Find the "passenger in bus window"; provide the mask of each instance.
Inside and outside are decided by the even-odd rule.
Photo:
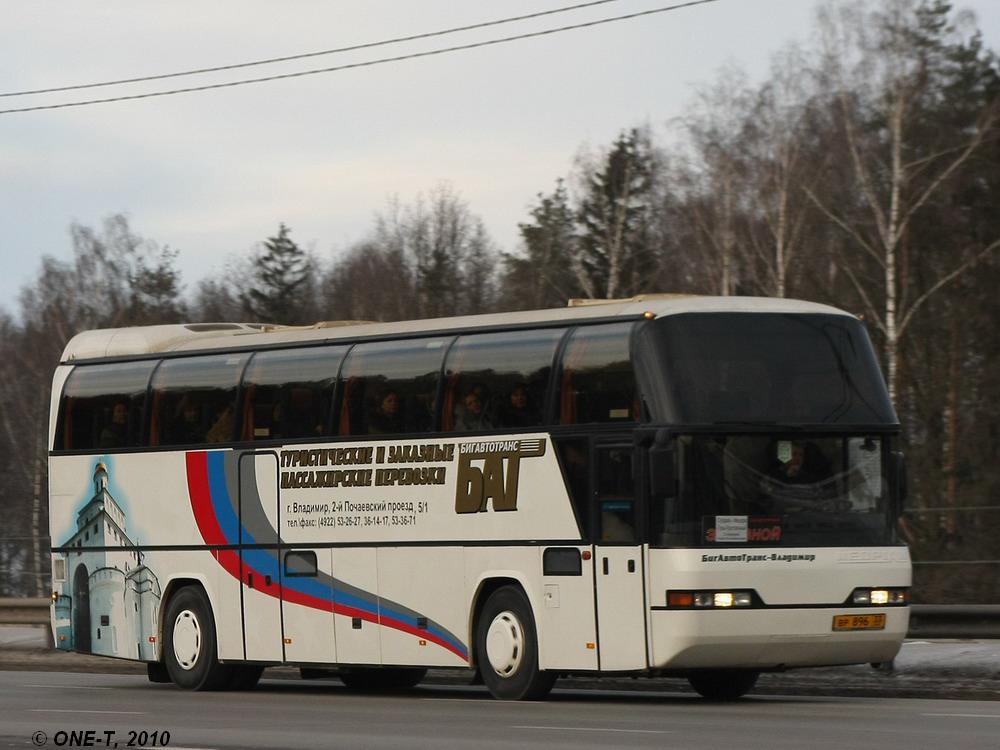
[[[525,384],[519,383],[514,386],[509,395],[508,401],[501,413],[501,427],[532,427],[539,423],[537,414],[530,404],[528,390]]]
[[[99,436],[98,448],[114,448],[126,446],[127,440],[128,403],[121,400],[114,403],[111,413],[111,421],[104,425]]]
[[[284,426],[285,418],[285,406],[279,401],[275,403],[271,409],[271,416],[270,425],[267,429],[267,437],[274,438],[281,438],[286,437]]]
[[[204,435],[200,417],[200,406],[189,394],[185,394],[178,403],[170,435],[170,443],[175,444],[202,443]]]
[[[217,409],[213,425],[209,430],[206,436],[205,442],[214,443],[227,442],[231,441],[233,437],[234,419],[234,411],[231,404],[227,404]]]
[[[455,423],[454,427],[455,431],[475,431],[489,429],[494,426],[486,413],[483,405],[485,390],[482,385],[473,385],[466,393],[456,412]]]
[[[814,510],[833,511],[838,508],[830,502],[838,500],[838,482],[832,473],[830,462],[817,445],[808,441],[776,441],[772,446],[772,464],[760,486],[763,496],[762,511],[771,512],[766,502],[779,499],[784,503],[798,504]]]
[[[400,409],[400,401],[399,394],[393,390],[386,390],[376,397],[376,406],[368,420],[368,434],[391,434],[403,432],[403,424]]]
[[[825,470],[821,469],[819,451],[813,444],[795,441],[788,447],[783,448],[779,443],[775,450],[775,459],[770,473],[771,477],[785,484],[813,484],[829,477],[829,469]]]

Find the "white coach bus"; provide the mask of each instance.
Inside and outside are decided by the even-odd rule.
[[[761,671],[892,660],[907,630],[912,565],[895,529],[904,487],[896,418],[865,329],[855,317],[830,307],[793,300],[649,295],[551,310],[395,323],[323,324],[300,328],[230,324],[173,325],[84,332],[69,343],[54,377],[50,425],[50,529],[53,548],[53,628],[59,648],[147,662],[150,679],[193,689],[251,688],[267,665],[298,665],[305,675],[334,669],[348,686],[371,689],[413,686],[433,667],[473,669],[497,699],[544,697],[559,674],[686,676],[699,694],[721,700],[750,691]]]

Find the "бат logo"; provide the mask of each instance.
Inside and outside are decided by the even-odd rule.
[[[466,443],[459,446],[460,455],[457,472],[457,482],[455,508],[457,513],[485,512],[490,502],[494,511],[512,511],[517,509],[519,466],[521,459],[544,456],[546,439],[537,439],[478,442]]]

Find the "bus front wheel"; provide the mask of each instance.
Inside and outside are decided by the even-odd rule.
[[[688,674],[688,680],[694,690],[707,699],[719,701],[731,701],[740,698],[752,689],[756,683],[760,673],[752,670],[706,670]]]
[[[549,693],[557,677],[556,673],[539,670],[537,633],[529,602],[521,589],[513,586],[504,586],[490,595],[479,617],[475,644],[477,664],[484,683],[495,698],[506,700],[535,700],[543,698]]]
[[[180,688],[190,690],[215,690],[227,687],[232,677],[232,669],[218,662],[215,626],[210,604],[203,590],[196,586],[185,586],[171,598],[167,607],[164,623],[164,662],[171,680]]]

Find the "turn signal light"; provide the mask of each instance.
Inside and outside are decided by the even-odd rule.
[[[691,607],[693,604],[693,596],[691,592],[667,592],[667,605],[673,607]]]

